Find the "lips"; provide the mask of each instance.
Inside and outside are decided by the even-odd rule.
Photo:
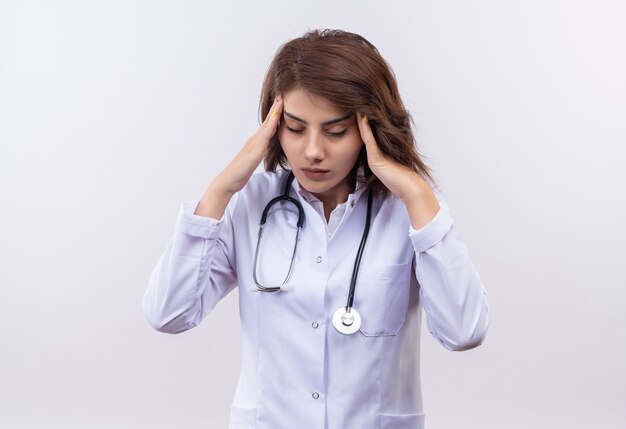
[[[306,177],[312,180],[322,180],[324,177],[329,171],[330,170],[326,170],[317,168],[303,168],[302,170]]]

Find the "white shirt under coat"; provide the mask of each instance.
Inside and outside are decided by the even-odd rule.
[[[258,293],[252,276],[254,256],[261,213],[269,200],[282,193],[287,172],[281,170],[275,173],[255,173],[244,188],[232,197],[221,220],[194,215],[199,199],[182,202],[174,233],[151,275],[142,305],[150,325],[161,332],[178,333],[196,327],[224,296],[237,287],[239,295],[242,342],[241,374],[231,409],[229,429],[422,429],[424,425],[419,367],[421,314],[423,309],[429,331],[447,350],[465,350],[479,345],[485,337],[489,320],[487,295],[439,191],[434,189],[441,208],[432,220],[418,231],[412,228],[405,204],[392,194],[374,199],[370,232],[360,265],[353,306],[362,316],[361,330],[352,336],[337,332],[330,321],[334,310],[346,304],[352,270],[365,223],[367,202],[365,188],[359,187],[331,215],[327,225],[321,202],[294,180],[289,194],[301,202],[306,216],[289,285],[290,292]],[[282,205],[272,208],[263,235],[258,272],[262,285],[280,284],[287,273],[294,244],[297,215],[293,205]]]

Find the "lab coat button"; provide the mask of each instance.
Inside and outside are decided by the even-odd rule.
[[[322,259],[321,255],[320,257],[319,255],[316,259],[317,264],[318,263],[321,263]]]
[[[312,396],[314,399],[318,399],[319,398],[319,394],[317,392],[313,392]]]
[[[312,322],[312,327],[315,329],[317,329],[319,326],[320,325],[316,322]]]
[[[350,204],[352,208],[355,206],[355,202],[353,199]]]

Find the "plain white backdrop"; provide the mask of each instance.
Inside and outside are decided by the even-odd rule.
[[[362,34],[376,46],[395,71],[403,98],[414,118],[418,143],[434,168],[454,217],[490,296],[492,322],[486,342],[478,349],[454,354],[444,349],[423,330],[422,370],[427,428],[432,429],[465,428],[623,428],[626,421],[626,275],[626,202],[626,48],[626,6],[620,1],[407,1],[403,2],[335,1],[24,1],[1,1],[0,5],[0,428],[87,428],[94,429],[225,428],[239,370],[239,334],[236,293],[229,295],[197,328],[175,336],[152,331],[143,317],[141,299],[151,271],[172,234],[179,205],[184,200],[201,196],[212,177],[222,169],[259,125],[258,104],[262,79],[279,45],[313,28],[338,28]]]

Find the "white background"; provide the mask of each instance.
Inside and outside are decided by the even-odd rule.
[[[311,2],[93,1],[12,1],[0,2],[0,428],[225,428],[239,370],[239,335],[236,293],[227,296],[198,328],[176,336],[153,332],[144,319],[140,302],[151,271],[171,235],[180,202],[201,196],[213,176],[233,157],[258,124],[258,103],[263,76],[279,45],[313,28],[338,28],[362,34],[377,47],[396,72],[402,97],[414,117],[419,145],[435,169],[454,218],[490,296],[492,322],[486,343],[470,352],[454,353],[441,348],[424,329],[422,370],[427,428],[623,428],[626,420],[626,379],[625,204],[626,84],[626,7],[623,2],[534,0],[519,1]]]

